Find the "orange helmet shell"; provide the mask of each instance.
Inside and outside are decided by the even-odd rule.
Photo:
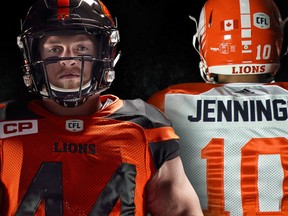
[[[208,0],[203,7],[200,16],[198,28],[198,33],[199,51],[203,62],[199,65],[205,66],[206,79],[209,80],[216,74],[235,75],[245,75],[271,73],[274,75],[280,67],[280,58],[283,40],[283,31],[284,25],[279,11],[275,3],[271,0]]]

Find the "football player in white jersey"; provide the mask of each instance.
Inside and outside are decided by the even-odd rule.
[[[201,58],[200,70],[205,83],[190,83],[176,84],[156,93],[149,98],[148,102],[160,108],[171,120],[174,128],[181,139],[180,151],[186,172],[200,199],[201,205],[205,216],[246,216],[267,215],[271,216],[288,215],[288,83],[274,81],[274,76],[279,69],[282,51],[284,22],[276,5],[272,0],[208,0],[203,7],[197,27],[197,32],[193,39],[193,43]]]

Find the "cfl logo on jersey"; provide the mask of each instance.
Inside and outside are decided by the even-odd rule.
[[[22,120],[18,121],[6,121],[0,122],[0,138],[6,138],[15,136],[33,134],[38,133],[38,121],[36,120]]]
[[[256,13],[253,15],[254,21],[254,25],[257,27],[261,29],[269,29],[270,27],[270,17],[264,13]]]
[[[74,119],[70,120],[67,120],[66,123],[66,130],[73,132],[77,132],[82,131],[84,127],[82,126],[84,125],[82,120]]]

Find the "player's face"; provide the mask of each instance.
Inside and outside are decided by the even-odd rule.
[[[95,42],[91,36],[84,34],[79,34],[75,35],[47,36],[42,42],[40,46],[40,50],[41,58],[44,59],[51,57],[72,57],[84,55],[87,56],[87,55],[96,57]],[[80,87],[81,78],[81,74],[82,62],[78,60],[72,59],[67,60],[62,60],[51,64],[47,64],[46,68],[47,70],[47,74],[50,84],[56,87],[66,89],[72,89]],[[84,86],[91,78],[91,71],[93,63],[85,61],[84,65],[83,84]]]

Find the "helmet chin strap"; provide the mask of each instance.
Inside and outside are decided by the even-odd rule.
[[[68,98],[56,96],[58,91],[58,94],[65,94],[74,93],[78,92],[80,97],[82,91],[90,87],[91,81],[90,79],[85,85],[84,84],[80,90],[80,86],[79,88],[66,89],[58,87],[49,82],[50,87],[51,91],[51,95],[52,94],[55,96],[51,97],[49,97],[57,103],[65,107],[74,107],[79,106],[79,105],[84,103],[87,99],[87,97]],[[46,88],[42,88],[44,89],[41,92],[41,94],[49,96],[47,95],[49,95]],[[80,91],[81,89],[81,92]]]
[[[73,92],[77,92],[81,89],[77,88],[75,88],[67,89],[58,87],[49,82],[50,86],[51,89],[59,92],[68,92],[66,93]],[[82,86],[81,91],[84,90],[90,86],[91,82],[91,81],[90,79],[87,83]]]
[[[283,28],[285,28],[287,23],[288,23],[288,17],[286,17],[283,22]],[[281,59],[288,54],[288,45],[285,52],[281,57]]]
[[[210,82],[214,83],[214,79],[209,77],[207,74],[207,69],[208,69],[205,58],[203,56],[200,52],[199,50],[200,46],[199,42],[198,44],[198,48],[197,45],[199,34],[198,23],[194,16],[189,15],[189,18],[194,22],[196,27],[196,31],[194,35],[193,34],[192,44],[195,50],[196,50],[200,57],[199,67],[201,76],[204,81],[207,82],[207,81]]]
[[[194,22],[196,27],[196,31],[194,35],[193,34],[192,44],[193,46],[200,56],[201,56],[201,53],[200,53],[198,48],[196,46],[197,39],[199,35],[198,29],[198,25],[197,21],[193,16],[189,15],[189,18]],[[199,48],[199,45],[198,46]]]
[[[114,68],[120,58],[121,54],[121,52],[119,52],[115,58],[113,62],[113,66]]]

